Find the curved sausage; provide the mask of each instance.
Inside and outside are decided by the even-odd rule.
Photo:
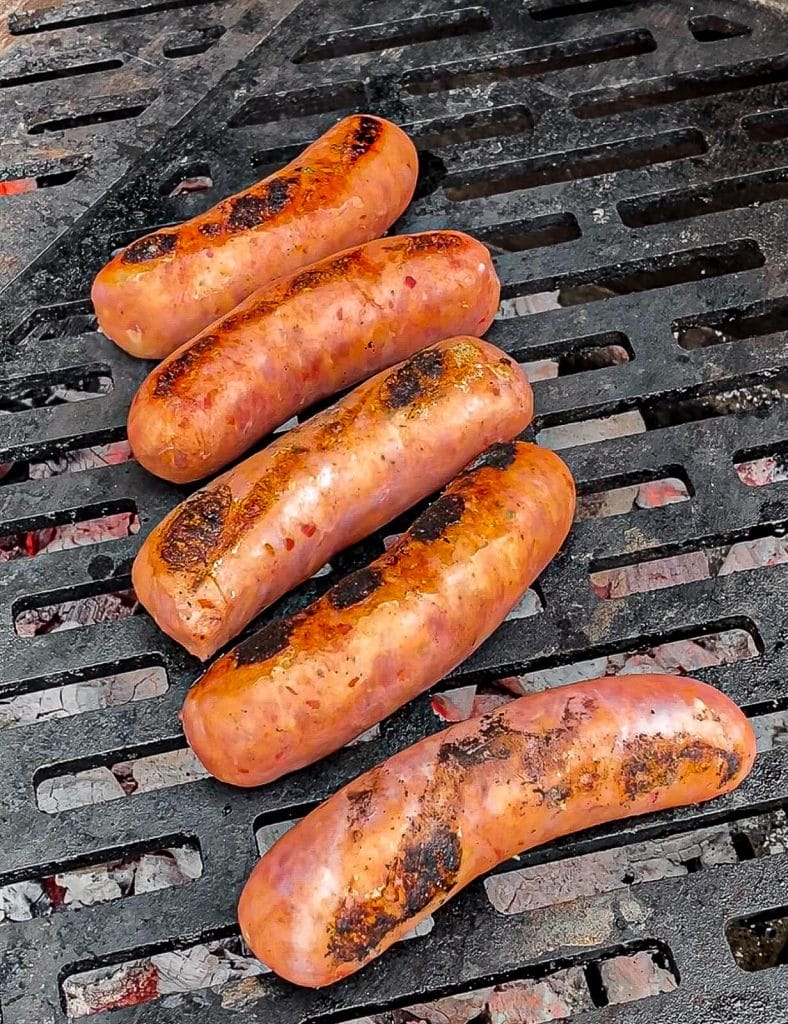
[[[705,801],[735,788],[749,772],[755,756],[755,737],[747,718],[729,699],[710,686],[691,679],[658,675],[607,678],[573,684],[517,700],[491,714],[456,725],[413,745],[349,784],[286,833],[260,860],[243,890],[238,909],[243,939],[266,965],[293,983],[315,987],[333,983],[367,964],[479,875],[520,852],[569,833],[619,818]]]
[[[390,551],[367,567],[351,574],[302,612],[272,623],[217,661],[189,693],[181,715],[187,739],[205,768],[223,781],[245,786],[256,786],[311,763],[341,747],[443,677],[486,639],[554,556],[571,527],[576,494],[571,474],[556,454],[530,444],[510,442],[493,445],[446,489]]]
[[[332,406],[224,474],[175,508],[144,542],[131,572],[137,596],[163,630],[203,660],[237,635],[252,618],[281,595],[316,572],[338,551],[366,536],[449,481],[474,457],[495,441],[511,440],[530,422],[533,395],[522,369],[496,347],[471,337],[446,340],[381,373]]]
[[[487,249],[469,236],[449,230],[373,241],[324,260],[255,292],[243,304],[171,355],[150,374],[131,404],[127,434],[136,457],[150,472],[176,482],[194,481],[216,472],[293,415],[318,400],[350,386],[444,338],[463,334],[482,335],[490,325],[498,306],[500,286]]]
[[[178,226],[162,229],[137,240],[116,255],[97,275],[91,293],[101,331],[134,356],[162,359],[264,284],[330,254],[380,236],[407,207],[415,187],[419,161],[414,147],[404,132],[391,122],[369,115],[354,115],[339,122],[283,169]]]

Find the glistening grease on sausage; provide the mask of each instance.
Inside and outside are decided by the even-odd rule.
[[[230,640],[260,611],[285,592],[317,571],[338,551],[369,534],[452,479],[474,457],[494,442],[511,440],[525,428],[532,415],[532,393],[522,369],[499,349],[475,338],[459,337],[441,342],[369,380],[334,405],[211,482],[172,511],[147,538],[134,563],[132,575],[137,596],[163,630],[204,660]]]
[[[490,325],[498,306],[500,286],[487,249],[469,236],[453,231],[434,232],[377,240],[333,256],[260,289],[225,317],[174,352],[149,375],[132,402],[127,431],[135,456],[149,471],[178,483],[197,480],[221,469],[277,426],[317,400],[342,390],[444,338],[463,334],[482,335]]]
[[[459,724],[413,745],[346,786],[286,833],[261,859],[242,892],[238,916],[245,941],[267,966],[294,983],[317,988],[338,981],[375,958],[479,875],[520,852],[569,833],[623,817],[702,802],[734,789],[750,771],[755,755],[755,737],[747,718],[729,699],[710,686],[687,678],[647,675],[597,679],[518,699],[489,715]]]
[[[134,242],[115,256],[97,275],[91,293],[101,331],[134,356],[162,359],[265,284],[334,253],[382,235],[407,207],[415,186],[419,163],[413,144],[399,127],[381,118],[361,114],[341,120],[282,170],[180,225],[159,230]]]
[[[494,445],[459,476],[385,556],[341,581],[316,603],[285,620],[275,621],[216,662],[188,694],[182,714],[187,739],[207,770],[225,782],[248,786],[263,784],[331,753],[378,722],[448,673],[494,630],[559,549],[570,528],[574,510],[574,484],[567,468],[554,453],[530,444],[511,442]]]

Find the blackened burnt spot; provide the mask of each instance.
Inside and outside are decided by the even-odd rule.
[[[150,261],[171,253],[175,249],[177,242],[177,233],[158,232],[139,239],[129,245],[123,252],[121,256],[121,262],[127,264],[138,264]]]
[[[364,156],[373,146],[382,133],[382,122],[376,118],[362,115],[353,129],[345,144],[345,151],[351,162],[355,161]]]
[[[502,470],[508,467],[514,462],[517,452],[517,444],[513,442],[507,442],[495,443],[487,449],[467,467],[465,473],[472,473],[486,467]]]
[[[356,826],[362,824],[368,820],[372,812],[373,807],[374,789],[371,787],[365,787],[364,789],[347,792],[346,796],[349,804],[348,821],[351,826]]]
[[[400,917],[384,911],[373,903],[356,902],[346,898],[337,914],[328,944],[328,952],[340,963],[355,962],[362,962],[400,921]]]
[[[380,572],[372,568],[365,568],[351,574],[341,581],[330,590],[327,596],[328,600],[332,607],[338,610],[346,609],[359,603],[367,598],[379,588],[382,582]]]
[[[410,537],[423,542],[431,542],[440,538],[449,526],[461,520],[465,505],[465,501],[461,494],[447,493],[439,498],[420,515],[414,523],[409,532]]]
[[[448,765],[452,764],[464,768],[480,765],[491,759],[502,760],[510,756],[517,738],[500,717],[489,716],[477,730],[460,739],[442,743],[438,750],[437,759],[440,764]]]
[[[196,572],[202,575],[208,572],[223,531],[232,500],[230,488],[225,484],[218,487],[200,490],[186,500],[165,531],[160,543],[160,556],[168,567],[177,571]]]
[[[221,223],[215,222],[206,222],[199,225],[198,230],[201,234],[207,237],[214,237],[220,234],[223,229]]]
[[[406,254],[411,255],[423,252],[430,252],[445,253],[459,249],[464,244],[464,240],[459,233],[451,231],[436,231],[417,234],[409,237],[406,249]]]
[[[155,372],[155,382],[153,393],[155,397],[167,397],[177,390],[178,383],[193,373],[199,364],[202,357],[217,345],[219,338],[214,333],[199,338],[179,355],[165,366]]]
[[[286,290],[285,297],[290,298],[300,293],[314,289],[337,280],[343,280],[363,261],[364,255],[362,248],[356,248],[326,260],[314,267],[300,272],[292,278]]]
[[[588,695],[576,694],[569,697],[565,706],[562,716],[562,723],[565,725],[572,725],[591,718],[598,705],[596,700]]]
[[[698,740],[686,742],[679,736],[669,737],[645,735],[637,735],[625,743],[625,757],[622,763],[622,786],[631,800],[650,793],[657,789],[672,785],[684,776],[695,772],[716,771],[720,779],[719,786],[723,786],[733,777],[739,766],[739,758],[735,753]]]
[[[226,222],[227,228],[232,232],[255,228],[283,210],[291,200],[298,182],[296,177],[279,177],[271,180],[256,193],[244,193],[229,201],[231,211]]]
[[[402,859],[401,880],[405,898],[405,914],[410,917],[421,911],[440,893],[449,892],[455,884],[459,870],[462,856],[461,843],[456,833],[446,825],[438,825],[425,841],[416,842],[406,848]]]
[[[234,657],[236,665],[243,666],[261,663],[275,656],[288,646],[295,624],[292,618],[275,620],[240,644],[234,651]]]
[[[427,349],[412,358],[390,373],[384,382],[383,404],[392,409],[405,407],[425,392],[430,381],[437,381],[443,372],[445,361],[444,351],[435,349]]]

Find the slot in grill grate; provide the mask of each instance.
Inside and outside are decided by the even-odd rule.
[[[784,810],[788,800],[786,566],[778,554],[788,516],[786,366],[788,14],[748,0],[488,0],[403,0],[395,14],[375,0],[290,2],[231,24],[245,4],[85,1],[18,12],[8,25],[16,41],[0,59],[2,95],[40,89],[25,108],[42,131],[0,169],[0,180],[72,174],[43,196],[6,196],[8,265],[0,305],[0,393],[40,396],[100,365],[111,391],[0,415],[0,555],[2,538],[135,509],[140,532],[0,562],[0,702],[47,701],[85,681],[85,705],[9,728],[0,736],[0,889],[183,844],[199,851],[203,869],[185,881],[20,921],[0,920],[0,1008],[3,1024],[60,1024],[93,997],[99,1024],[249,1021],[270,1024],[409,1024],[427,1003],[446,1015],[466,999],[468,1021],[495,1019],[489,999],[532,999],[534,1021],[551,998],[590,1023],[611,1018],[626,1024],[777,1024],[788,1016],[782,936],[788,895]],[[740,791],[709,806],[604,826],[532,851],[471,886],[419,934],[352,979],[324,992],[307,992],[248,968],[234,922],[236,896],[256,857],[259,829],[281,831],[349,778],[442,724],[428,694],[401,710],[362,743],[256,792],[233,791],[186,768],[176,711],[200,667],[125,600],[123,616],[19,636],[18,615],[69,603],[90,609],[105,595],[127,592],[130,563],[144,535],[185,492],[143,472],[123,446],[127,403],[148,369],[96,334],[88,300],[91,278],[116,247],[155,227],[190,216],[277,166],[346,113],[363,108],[413,128],[423,167],[416,201],[396,228],[409,231],[449,225],[476,232],[493,250],[506,301],[488,337],[530,367],[538,414],[528,436],[558,437],[587,502],[563,553],[540,578],[530,607],[510,618],[480,650],[437,688],[445,707],[471,696],[495,698],[497,679],[519,675],[524,688],[556,684],[562,672],[629,671],[644,663],[690,669],[747,708],[764,739],[754,772]],[[662,589],[641,575],[622,597],[600,597],[590,582],[594,572],[646,572],[663,558],[691,551],[714,560],[714,571]],[[80,101],[64,112],[61,76],[117,99],[154,88],[159,96],[135,119],[79,126]],[[267,618],[301,606],[372,556],[413,517],[403,516],[278,603]],[[142,698],[108,699],[95,683],[153,667],[167,680]],[[191,58],[211,73],[176,100],[168,67]],[[534,871],[551,904],[501,912]],[[586,876],[561,900],[560,873],[618,864],[615,886]],[[56,810],[63,778],[87,776],[96,794]],[[241,62],[176,125],[181,113],[241,54]],[[61,34],[70,45],[43,61],[36,46]],[[133,162],[117,155],[123,138],[148,151]],[[646,854],[668,865],[644,879]],[[106,977],[130,964],[109,993]],[[136,79],[138,57],[156,69]],[[197,175],[202,190],[181,187]]]

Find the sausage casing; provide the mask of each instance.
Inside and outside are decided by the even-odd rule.
[[[387,553],[367,567],[348,576],[307,609],[283,620],[276,620],[217,661],[188,694],[181,717],[188,741],[206,768],[223,781],[246,786],[262,784],[319,759],[353,739],[437,681],[468,656],[494,630],[557,551],[569,531],[574,511],[574,484],[567,468],[555,453],[530,444],[512,442],[493,445],[462,473]]]
[[[416,184],[418,157],[408,136],[392,122],[370,115],[354,115],[339,122],[281,170],[184,223],[143,236],[117,254],[97,275],[91,294],[101,330],[127,352],[143,358],[163,358],[266,283],[331,254],[380,236],[407,207]]]
[[[368,535],[450,480],[474,457],[495,441],[511,440],[527,426],[532,414],[532,394],[523,370],[500,350],[477,338],[459,337],[441,342],[367,381],[340,401],[211,482],[173,510],[149,535],[135,559],[132,575],[137,596],[163,630],[200,658],[207,658],[236,635],[258,613],[285,592],[316,572],[338,551]]]
[[[218,471],[290,417],[320,399],[344,389],[442,339],[459,335],[481,336],[490,325],[498,306],[500,286],[486,246],[458,231],[439,231],[382,239],[334,255],[256,291],[237,308],[184,345],[153,370],[132,401],[127,433],[136,458],[151,472],[176,482],[195,481]]]
[[[254,953],[278,974],[300,985],[320,987],[349,975],[380,954],[479,875],[520,852],[557,837],[615,819],[705,801],[735,788],[752,768],[756,739],[747,718],[729,699],[710,686],[691,679],[658,675],[605,678],[566,686],[518,699],[493,713],[451,727],[412,746],[350,783],[287,832],[259,861],[243,891],[238,909],[241,932]]]

